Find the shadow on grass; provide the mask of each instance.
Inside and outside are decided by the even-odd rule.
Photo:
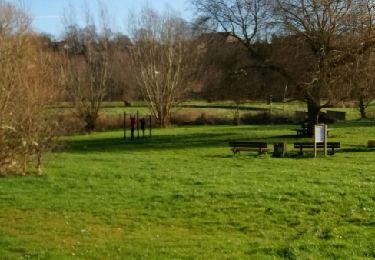
[[[67,150],[70,152],[85,152],[126,151],[130,152],[133,151],[137,151],[153,149],[158,150],[179,149],[211,147],[217,147],[226,145],[229,140],[230,134],[200,134],[165,135],[163,136],[157,136],[150,138],[142,138],[131,141],[130,139],[114,138],[95,138],[88,140],[70,141]]]
[[[294,142],[295,136],[290,135],[272,136],[261,138],[256,137],[252,138],[247,138],[243,136],[243,132],[240,131],[236,132],[231,131],[224,133],[196,133],[172,135],[167,135],[155,136],[151,138],[142,138],[131,141],[129,138],[125,140],[121,138],[96,138],[70,141],[65,151],[82,153],[80,152],[91,152],[122,151],[126,152],[139,151],[153,149],[157,150],[180,149],[194,149],[216,147],[229,147],[228,143],[231,141],[260,141],[267,142],[270,146],[275,142],[285,141],[286,142]]]
[[[333,124],[334,128],[347,128],[364,127],[375,127],[375,120],[368,119],[366,120],[350,120],[342,122],[340,122]]]
[[[365,146],[361,145],[350,145],[349,147],[340,149],[340,152],[345,153],[345,152],[356,153],[373,152],[375,152],[375,148],[369,148]]]

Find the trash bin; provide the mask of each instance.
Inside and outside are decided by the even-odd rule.
[[[288,147],[286,142],[277,142],[279,143],[274,143],[274,149],[273,156],[276,157],[280,158],[287,157],[288,151]]]

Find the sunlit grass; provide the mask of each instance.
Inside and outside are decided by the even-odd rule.
[[[260,259],[286,258],[293,259],[321,259],[325,258],[358,259],[372,259],[375,255],[375,163],[375,151],[366,148],[367,141],[375,138],[374,123],[370,121],[343,123],[332,126],[333,141],[341,141],[343,149],[329,158],[298,157],[294,151],[290,152],[290,158],[280,159],[245,151],[234,159],[227,142],[235,139],[264,140],[271,144],[276,141],[287,141],[291,151],[295,126],[225,126],[179,127],[163,130],[155,130],[152,139],[143,139],[132,142],[121,140],[122,132],[111,132],[69,137],[71,144],[65,151],[51,155],[43,177],[17,177],[0,179],[0,254],[4,259],[13,258],[67,259],[73,256],[89,259],[126,259],[133,258],[166,259],[194,258],[203,259],[241,258]]]

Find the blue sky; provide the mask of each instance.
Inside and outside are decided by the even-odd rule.
[[[96,14],[97,6],[97,0],[27,0],[27,8],[33,19],[33,26],[34,30],[51,34],[58,38],[61,34],[63,29],[63,17],[65,12],[72,6],[76,12],[78,22],[79,20],[79,14],[81,14],[84,6],[88,5],[92,13]],[[135,12],[143,6],[147,4],[158,10],[162,10],[168,5],[181,14],[183,18],[188,19],[192,16],[192,12],[190,10],[188,1],[184,0],[151,0],[102,0],[101,2],[105,4],[110,15],[110,20],[111,26],[114,31],[119,31],[126,32],[128,17],[129,12]]]

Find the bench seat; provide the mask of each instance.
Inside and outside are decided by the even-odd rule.
[[[260,154],[269,152],[269,150],[266,142],[260,142],[242,141],[231,141],[233,142],[229,142],[229,146],[233,148],[231,150],[234,154],[235,155],[241,151],[256,151]]]
[[[301,155],[303,155],[303,149],[314,149],[314,142],[298,142],[294,143],[294,149],[299,149]],[[340,142],[327,142],[327,149],[331,149],[330,153],[332,156],[335,152],[335,149],[339,149],[340,147]],[[319,149],[324,149],[324,144],[323,142],[319,142],[316,147]]]

